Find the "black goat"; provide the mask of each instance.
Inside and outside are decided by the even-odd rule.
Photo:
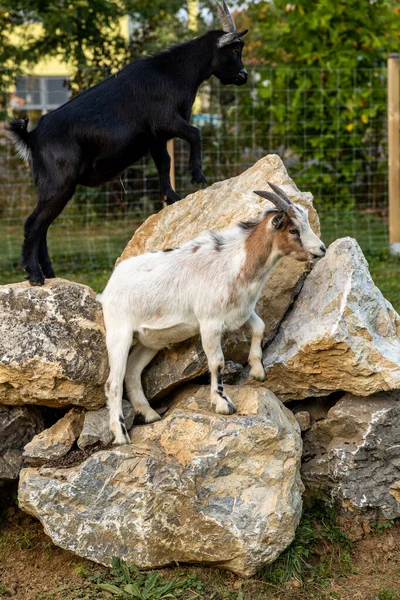
[[[25,234],[21,261],[31,285],[42,285],[45,278],[55,277],[47,249],[46,237],[49,226],[61,212],[74,193],[77,185],[98,186],[113,179],[131,164],[150,153],[158,170],[162,197],[170,204],[181,199],[172,188],[169,175],[170,161],[166,146],[168,140],[174,137],[182,138],[191,144],[189,165],[193,183],[206,184],[201,163],[201,138],[199,130],[188,123],[198,87],[213,74],[224,84],[243,85],[247,80],[247,73],[241,61],[243,42],[241,38],[247,31],[238,32],[224,1],[218,8],[223,30],[213,30],[198,38],[152,56],[134,61],[115,75],[81,93],[56,110],[42,117],[34,131],[27,132],[28,119],[16,119],[8,122],[8,129],[21,157],[30,162],[38,197],[37,205],[25,223]]]

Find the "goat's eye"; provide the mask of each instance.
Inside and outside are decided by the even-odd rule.
[[[238,55],[239,54],[239,50],[235,49],[231,52],[235,55]]]
[[[290,234],[295,235],[299,235],[299,230],[297,229],[290,229],[289,232]]]

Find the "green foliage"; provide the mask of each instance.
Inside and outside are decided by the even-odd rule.
[[[376,533],[381,534],[387,530],[390,529],[395,526],[397,520],[393,519],[389,519],[391,520],[381,521],[372,521],[370,522],[370,526],[371,530],[375,531]]]
[[[266,65],[256,73],[262,82],[257,87],[257,104],[254,116],[258,124],[257,139],[266,139],[277,150],[289,157],[292,164],[291,174],[301,186],[309,186],[320,202],[327,206],[352,208],[355,202],[362,204],[381,201],[386,163],[382,144],[385,137],[386,117],[386,58],[389,53],[398,49],[400,30],[400,4],[391,0],[355,3],[351,0],[343,0],[338,3],[327,0],[276,0],[272,2],[251,3],[246,16],[251,28],[251,45],[245,51],[246,56],[250,52],[252,61]],[[371,173],[378,184],[371,185]],[[335,189],[329,198],[329,188]]]
[[[129,600],[160,600],[169,599],[173,600],[181,598],[187,600],[194,600],[201,597],[199,593],[203,591],[203,583],[192,575],[180,580],[176,578],[167,580],[159,573],[154,571],[143,573],[134,565],[130,566],[115,556],[112,561],[112,566],[109,572],[89,576],[89,580],[95,583],[99,589],[108,592],[114,596]]]
[[[385,588],[381,590],[380,590],[376,596],[375,595],[375,600],[400,600],[400,593],[395,590],[391,588]]]
[[[304,512],[293,542],[274,563],[263,568],[259,573],[260,579],[276,585],[282,585],[291,580],[312,582],[314,579],[321,583],[327,580],[333,568],[340,568],[344,571],[348,570],[351,562],[350,555],[351,542],[347,536],[339,527],[336,522],[335,509],[314,501],[311,507]],[[318,560],[317,547],[321,544],[330,551],[324,553],[329,559],[324,561]]]
[[[177,14],[183,3],[182,0],[154,0],[150,2],[141,0],[61,0],[0,0],[0,61],[2,65],[9,64],[10,70],[1,74],[3,78],[15,76],[22,63],[31,66],[43,58],[56,57],[69,64],[72,88],[76,92],[103,79],[108,75],[115,72],[131,59],[173,43],[184,34],[184,26]],[[127,15],[131,16],[131,36],[129,40],[121,34],[120,19]],[[30,27],[32,23],[41,24],[41,32]],[[19,31],[19,42],[11,36]]]

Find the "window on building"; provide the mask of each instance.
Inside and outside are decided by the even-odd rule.
[[[30,110],[53,110],[66,102],[70,97],[70,91],[68,88],[68,76],[23,76],[17,78],[15,92],[12,97],[11,104],[15,104],[17,108],[22,108]]]

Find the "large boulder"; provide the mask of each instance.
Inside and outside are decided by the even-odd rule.
[[[370,275],[367,263],[357,242],[350,238],[343,238],[336,241],[329,247],[326,256],[318,262],[308,277],[292,309],[281,324],[277,335],[264,352],[263,359],[267,374],[266,386],[277,394],[282,401],[304,399],[311,396],[324,396],[338,390],[348,391],[359,396],[367,396],[378,391],[400,389],[400,317],[375,285]]]
[[[7,405],[35,404],[56,407],[67,405],[79,405],[91,409],[99,407],[105,403],[103,386],[107,376],[107,358],[102,311],[93,291],[86,286],[60,279],[47,281],[43,287],[31,287],[28,282],[0,286],[0,404]]]
[[[192,239],[205,230],[225,228],[255,217],[263,210],[271,208],[273,204],[253,193],[254,189],[268,189],[268,180],[279,185],[293,201],[308,208],[310,222],[313,229],[319,236],[319,222],[317,214],[312,205],[312,195],[308,192],[300,192],[288,175],[285,167],[278,155],[268,155],[239,176],[220,182],[197,192],[153,215],[136,231],[117,262],[150,251],[176,247]],[[177,385],[203,374],[208,368],[199,338],[194,338],[189,342],[161,351],[145,372],[143,376],[144,389],[149,399],[160,397],[166,394]],[[257,312],[266,323],[265,342],[273,337],[280,322],[300,289],[308,270],[308,265],[285,257],[272,272],[256,308]],[[242,364],[246,362],[249,349],[249,332],[245,329],[229,337],[224,345],[225,358]]]
[[[400,392],[382,392],[365,398],[347,394],[338,401],[329,411],[326,418],[314,422],[304,438],[304,462],[302,468],[302,478],[309,495],[321,494],[331,503],[335,504],[345,512],[357,513],[372,518],[394,519],[400,517]]]
[[[78,466],[67,468],[54,467],[28,468],[22,471],[19,489],[19,506],[39,519],[55,543],[79,555],[109,566],[114,555],[146,569],[179,563],[201,563],[229,569],[243,576],[250,576],[262,565],[273,561],[291,542],[301,514],[303,484],[300,479],[301,440],[298,427],[293,415],[273,394],[263,387],[226,387],[238,408],[238,413],[232,416],[216,415],[209,405],[209,388],[201,388],[192,395],[181,392],[172,409],[161,422],[134,428],[131,433],[133,444],[95,453]]]
[[[45,426],[44,420],[37,407],[14,407],[0,406],[0,484],[7,483],[17,480],[22,463],[22,454],[24,446],[38,433],[43,430]]]

